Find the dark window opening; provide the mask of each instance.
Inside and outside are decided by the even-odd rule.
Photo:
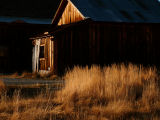
[[[140,18],[143,20],[147,20],[146,19],[140,12],[136,11],[134,13]]]
[[[120,13],[126,18],[130,20],[133,20],[133,17],[130,15],[128,15],[130,14],[123,10],[120,10]]]
[[[44,58],[44,46],[40,46],[40,57],[39,55],[40,58]]]

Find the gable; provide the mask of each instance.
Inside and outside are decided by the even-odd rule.
[[[76,7],[70,0],[61,0],[61,2],[57,11],[52,21],[52,25],[60,25],[72,23],[77,22],[81,20],[84,20],[85,18],[81,13]]]
[[[65,8],[65,9],[60,19],[59,20],[58,25],[60,25],[72,23],[77,22],[85,19],[84,18],[84,17],[74,5],[69,1],[66,7]]]

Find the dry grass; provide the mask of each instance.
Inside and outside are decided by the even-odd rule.
[[[52,92],[46,91],[38,96],[31,98],[26,99],[22,98],[19,91],[15,92],[13,98],[9,98],[3,94],[0,100],[0,118],[4,120],[52,120],[57,119],[62,120],[66,119],[71,120],[102,120],[123,119],[132,120],[143,119],[147,119],[156,120],[160,119],[160,92],[158,82],[159,84],[159,77],[156,72],[156,69],[139,67],[130,64],[127,66],[123,65],[114,65],[107,67],[101,68],[97,66],[92,66],[91,68],[85,67],[86,68],[76,67],[72,71],[68,71],[64,77],[65,81],[65,87],[61,90],[57,92],[55,96]]]
[[[52,93],[46,94],[48,93],[44,93],[37,96],[33,98],[27,98],[29,99],[23,98],[22,98],[20,94],[21,94],[20,91],[16,91],[14,94],[13,98],[10,98],[6,96],[3,96],[0,101],[0,119],[3,120],[29,120],[27,119],[34,120],[44,120],[52,118],[50,117],[50,113],[51,109],[53,106],[53,102],[51,98],[52,96],[53,98]]]
[[[6,88],[4,83],[0,80],[0,96],[5,92]]]
[[[113,65],[110,67],[106,67],[102,69],[97,66],[93,66],[89,69],[88,67],[83,68],[79,67],[75,67],[72,71],[67,72],[64,78],[66,81],[65,88],[57,93],[57,98],[56,96],[55,101],[61,105],[54,109],[54,112],[64,116],[68,115],[77,117],[73,119],[89,119],[91,116],[98,119],[106,118],[111,119],[116,119],[129,117],[137,115],[138,116],[140,115],[146,117],[146,113],[151,118],[159,113],[160,109],[160,93],[158,83],[158,77],[155,69],[138,67],[131,64],[127,66],[123,65]],[[73,118],[68,118],[71,119]]]

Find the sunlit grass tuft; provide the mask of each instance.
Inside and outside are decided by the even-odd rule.
[[[89,68],[90,67],[77,67],[67,72],[63,78],[65,81],[65,86],[60,90],[56,92],[56,94],[52,91],[45,91],[38,95],[32,98],[23,98],[21,95],[21,91],[15,91],[14,95],[10,98],[5,94],[1,94],[0,101],[0,118],[7,120],[28,120],[28,118],[32,120],[57,120],[55,119],[64,120],[110,120],[125,119],[129,120],[146,119],[156,120],[160,119],[160,88],[159,84],[160,82],[160,78],[157,74],[157,70],[154,68],[147,68],[130,64],[127,66],[123,64],[119,65],[113,65],[106,67],[93,66]],[[24,72],[21,76],[23,78],[32,75]],[[48,78],[52,76],[52,74],[46,76],[42,76]],[[0,86],[4,86],[3,81]]]
[[[114,65],[107,67],[102,68],[98,66],[92,66],[91,68],[85,67],[86,68],[76,67],[70,71],[65,74],[64,78],[66,81],[65,88],[58,92],[55,101],[61,104],[55,110],[62,114],[72,114],[76,116],[76,114],[81,115],[82,110],[85,114],[85,118],[92,116],[111,119],[114,118],[124,117],[137,114],[137,113],[142,115],[149,114],[151,118],[151,116],[160,110],[159,102],[160,104],[160,93],[158,83],[158,76],[156,73],[156,69],[152,68],[146,68],[140,67],[130,64],[127,66],[123,65]],[[82,115],[77,118],[82,117],[83,120]]]

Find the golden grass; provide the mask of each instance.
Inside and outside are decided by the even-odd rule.
[[[138,113],[142,115],[149,114],[150,117],[156,113],[157,115],[160,110],[160,93],[158,83],[159,79],[155,69],[149,68],[138,67],[131,64],[127,66],[123,65],[113,65],[110,67],[104,67],[103,69],[97,66],[92,66],[91,68],[85,67],[86,68],[76,67],[70,71],[65,74],[64,78],[66,81],[65,88],[58,92],[55,101],[61,105],[55,108],[55,112],[64,115],[70,115],[74,116],[79,115],[76,119],[84,119],[81,112],[85,113],[85,119],[90,116],[94,116],[98,119],[103,118],[110,119],[114,118],[114,119],[128,116],[133,114],[133,115]]]
[[[5,92],[6,88],[4,83],[0,80],[0,96]]]
[[[49,118],[50,117],[50,113],[52,106],[53,108],[53,102],[51,98],[52,96],[51,92],[50,94],[44,93],[37,96],[33,98],[27,98],[29,99],[22,98],[20,94],[21,94],[20,91],[16,91],[13,96],[13,98],[8,98],[7,96],[3,96],[0,101],[0,119],[7,120],[29,120],[27,119],[34,120],[45,120]]]
[[[0,117],[4,120],[42,120],[57,120],[55,119],[64,120],[108,120],[125,119],[129,120],[146,119],[156,120],[160,119],[160,94],[159,77],[155,68],[145,68],[136,66],[131,64],[127,66],[123,65],[113,65],[109,67],[100,68],[99,66],[92,66],[91,68],[85,67],[86,68],[77,67],[67,72],[64,77],[65,81],[65,87],[61,90],[55,93],[56,95],[50,91],[45,91],[41,94],[33,98],[22,98],[19,91],[15,92],[13,98],[9,98],[3,94],[0,99]]]

